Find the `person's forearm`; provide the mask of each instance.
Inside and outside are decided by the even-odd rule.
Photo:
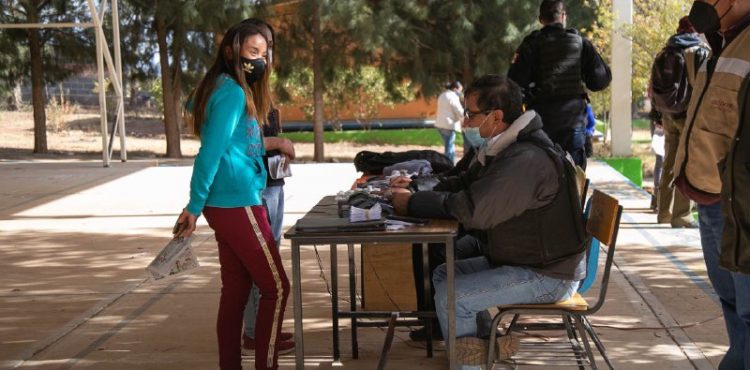
[[[274,150],[281,149],[281,148],[283,144],[283,140],[287,140],[286,139],[277,137],[264,137],[264,144],[266,148],[266,150]]]
[[[267,151],[273,150],[277,150],[291,159],[295,159],[295,152],[293,144],[289,139],[276,137],[264,137],[264,144]]]

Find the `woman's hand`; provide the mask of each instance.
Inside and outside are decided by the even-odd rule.
[[[280,150],[282,154],[286,156],[289,160],[293,160],[296,156],[294,146],[291,140],[290,140],[286,138],[279,138],[281,141],[280,145],[278,149]]]
[[[289,167],[291,163],[291,158],[285,154],[283,154],[285,158],[284,162],[283,167],[285,171],[288,170]]]
[[[395,188],[407,188],[411,182],[412,181],[410,177],[406,176],[398,176],[390,179],[389,184],[390,187]]]
[[[267,150],[278,150],[290,160],[295,159],[295,150],[292,141],[286,138],[276,137],[264,137],[264,144]]]
[[[181,214],[180,214],[174,227],[173,232],[174,237],[188,237],[195,231],[196,225],[197,217],[191,214],[184,208]]]

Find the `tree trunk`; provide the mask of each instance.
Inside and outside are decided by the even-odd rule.
[[[324,113],[322,64],[322,47],[320,17],[320,2],[315,0],[315,8],[313,18],[313,73],[314,83],[313,88],[314,110],[314,155],[313,160],[317,162],[324,162],[324,132],[323,127]]]
[[[20,109],[22,105],[21,90],[21,84],[18,82],[16,82],[11,95],[9,99],[9,104],[12,109],[10,110],[18,110]]]
[[[173,76],[173,109],[173,113],[175,125],[174,129],[177,139],[177,148],[178,156],[181,156],[181,136],[183,123],[182,116],[182,98],[181,69],[177,66],[173,66],[174,71]]]
[[[164,111],[165,134],[167,143],[166,156],[169,158],[181,158],[179,129],[176,112],[172,73],[169,63],[169,48],[167,42],[167,24],[163,17],[159,15],[157,10],[155,25],[157,36],[157,41],[159,48],[159,57],[161,70],[162,96]]]
[[[462,83],[463,83],[464,87],[468,87],[470,83],[474,81],[474,72],[473,74],[474,69],[473,62],[476,59],[472,57],[472,52],[468,46],[464,48],[463,59]]]
[[[181,154],[180,143],[180,137],[182,130],[182,118],[181,120],[182,112],[182,73],[180,64],[173,62],[172,69],[172,85],[174,108],[173,112],[176,132],[178,140],[177,142],[178,146],[177,149]],[[183,60],[183,42],[185,39],[185,30],[183,20],[178,20],[178,22],[173,29],[172,46],[172,61],[178,61]]]
[[[42,49],[42,42],[37,28],[28,30],[31,71],[32,93],[32,99],[34,123],[34,146],[33,153],[43,154],[48,152],[47,141],[45,103],[45,94],[43,72]],[[28,23],[38,23],[38,16],[36,12],[36,7],[32,5],[28,11]]]
[[[136,119],[140,118],[139,117],[140,108],[138,101],[138,87],[136,81],[132,80],[128,80],[128,89],[130,90],[127,109],[134,113]]]

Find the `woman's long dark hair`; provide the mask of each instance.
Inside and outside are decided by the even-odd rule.
[[[187,120],[191,130],[196,136],[200,137],[201,127],[206,118],[206,106],[216,86],[217,80],[221,74],[225,73],[235,80],[245,91],[246,110],[248,114],[255,117],[263,125],[267,125],[267,117],[272,105],[269,82],[269,78],[272,70],[272,58],[273,36],[272,29],[264,22],[254,18],[232,26],[225,34],[218,50],[216,60],[205,75],[192,95],[193,100],[192,119]],[[240,61],[241,46],[247,38],[259,34],[267,40],[268,50],[267,67],[263,77],[251,86],[247,85]]]

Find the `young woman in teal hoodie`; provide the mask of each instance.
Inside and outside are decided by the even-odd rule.
[[[289,283],[282,264],[261,198],[267,176],[262,157],[266,151],[261,126],[266,123],[271,104],[269,85],[273,40],[271,28],[261,22],[243,22],[232,27],[225,33],[215,61],[196,89],[192,104],[193,132],[201,138],[201,147],[195,161],[190,186],[190,201],[179,217],[176,236],[188,237],[195,229],[196,219],[203,213],[214,232],[218,244],[222,286],[217,324],[220,364],[221,369],[241,369],[241,345],[243,310],[253,282],[260,290],[261,296],[256,320],[255,369],[277,369],[279,351],[294,347],[294,342],[280,340],[281,326],[289,290]]]

